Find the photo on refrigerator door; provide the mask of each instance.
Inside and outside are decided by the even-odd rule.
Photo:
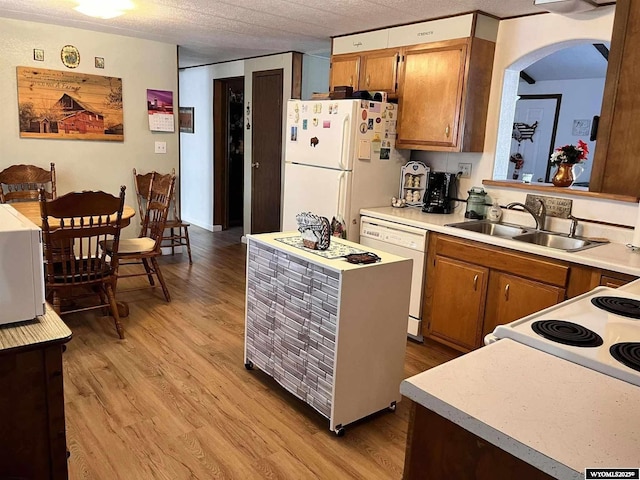
[[[297,126],[291,126],[291,130],[290,141],[293,142],[297,142],[298,128]]]

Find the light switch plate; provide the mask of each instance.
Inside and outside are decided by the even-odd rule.
[[[165,154],[167,153],[166,142],[156,141],[155,144],[155,153],[158,154]]]

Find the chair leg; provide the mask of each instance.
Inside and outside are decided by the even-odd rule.
[[[61,301],[59,293],[55,290],[53,292],[53,308],[56,313],[56,314],[61,315]]]
[[[150,285],[152,286],[156,285],[152,275],[152,270],[146,258],[142,258],[142,262],[147,273]]]
[[[170,229],[171,239],[171,253],[173,257],[175,254],[175,230],[172,226]]]
[[[188,227],[186,226],[184,226],[184,231],[186,242],[187,252],[188,250],[189,262],[191,266],[193,264],[191,250],[189,236],[188,231]]]
[[[155,272],[161,285],[165,298],[167,302],[171,302],[171,298],[167,287],[163,277],[158,263],[156,257],[151,257],[150,259],[152,263]]]
[[[116,329],[120,339],[124,339],[125,338],[123,326],[120,322],[118,307],[116,303],[115,295],[111,284],[106,282],[105,287],[107,296],[109,300],[111,315],[113,316]]]
[[[106,306],[102,308],[102,311],[104,315],[108,315],[109,311],[107,306],[107,298],[105,295],[104,291],[100,286],[97,287],[97,292],[100,298],[101,304]]]

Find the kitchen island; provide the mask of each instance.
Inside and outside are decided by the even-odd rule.
[[[586,468],[640,468],[640,391],[639,387],[510,340],[503,339],[406,380],[401,384],[401,393],[415,402],[411,418],[405,463],[405,478],[543,478],[582,479]],[[640,294],[640,280],[621,288],[630,294]]]
[[[343,435],[345,425],[386,408],[393,410],[400,399],[399,386],[403,376],[412,261],[333,237],[329,251],[316,251],[302,247],[300,235],[296,232],[248,235],[245,347],[245,365],[249,370],[255,366],[271,376],[287,390],[313,407],[329,420],[329,428],[339,435]],[[367,264],[348,263],[342,255],[365,250],[369,251],[380,257],[379,262]]]

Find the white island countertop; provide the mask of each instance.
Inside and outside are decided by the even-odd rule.
[[[446,226],[448,224],[465,221],[463,214],[430,214],[424,213],[418,208],[407,208],[378,207],[361,209],[360,215],[402,224],[484,243],[570,262],[624,273],[640,277],[640,251],[633,252],[622,243],[610,243],[574,252],[568,252],[519,241]],[[532,226],[534,220],[528,215],[523,217],[527,226]]]
[[[640,468],[640,388],[510,340],[503,339],[403,381],[401,385],[401,394],[544,472],[559,479],[582,479],[586,468]]]
[[[289,231],[287,232],[278,232],[259,234],[251,234],[246,236],[248,240],[256,241],[275,249],[292,254],[313,263],[338,272],[366,268],[372,268],[378,265],[399,262],[406,262],[412,260],[368,247],[337,237],[331,237],[330,242],[332,246],[337,245],[343,246],[347,249],[353,249],[362,252],[370,252],[375,254],[381,258],[379,262],[367,264],[357,264],[349,263],[344,257],[326,258],[321,256],[322,251],[293,246],[281,241],[282,238],[300,237],[299,231]]]

